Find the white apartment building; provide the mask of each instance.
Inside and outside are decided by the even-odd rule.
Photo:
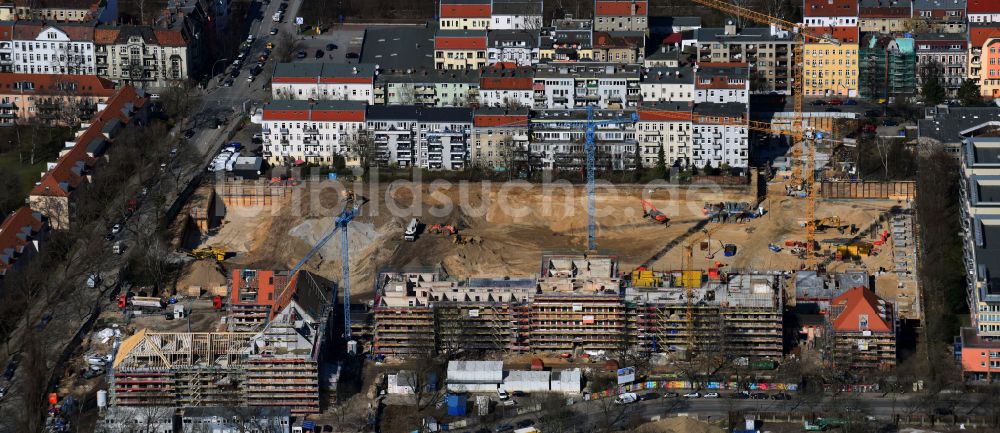
[[[355,64],[329,63],[278,63],[275,67],[271,85],[272,89],[272,99],[277,100],[338,100],[361,101],[371,104],[375,101],[374,83],[377,74],[376,65],[363,63]]]
[[[32,22],[23,22],[15,25],[13,33],[13,70],[17,73],[64,74],[95,74],[95,50],[93,26],[73,23],[54,25]]]
[[[748,104],[750,91],[749,70],[747,64],[729,63],[725,64],[715,63],[703,63],[698,65],[695,72],[695,103],[708,102],[720,104],[729,103],[737,103]]]
[[[334,155],[348,155],[352,140],[365,128],[365,103],[360,101],[311,101],[291,100],[289,101],[274,101],[264,106],[252,120],[262,125],[263,147],[263,157],[272,165],[291,163],[300,161],[322,165],[332,165]]]
[[[533,85],[534,69],[530,67],[506,67],[497,65],[483,70],[479,88],[479,98],[481,106],[488,107],[531,107],[533,103]]]
[[[490,26],[490,30],[537,30],[542,27],[543,13],[543,5],[541,0],[493,0]]]
[[[748,167],[749,146],[747,121],[748,117],[747,104],[730,102],[722,104],[714,103],[701,103],[694,106],[691,163],[700,169],[707,164],[714,168],[719,168],[725,165],[735,168],[744,168]]]
[[[188,79],[192,64],[186,40],[181,31],[177,30],[155,29],[144,26],[122,26],[118,27],[97,27],[94,33],[96,74],[111,80],[120,85],[127,84],[145,88],[150,87],[162,88],[174,83]]]
[[[441,0],[439,3],[439,28],[442,30],[487,30],[491,22],[491,10],[492,0]]]
[[[457,107],[423,107],[410,105],[380,106],[368,106],[366,117],[366,128],[373,137],[376,148],[376,160],[379,165],[405,167],[417,167],[432,170],[460,170],[465,168],[469,160],[469,142],[472,126],[472,109]]]
[[[859,7],[859,0],[803,0],[803,25],[810,27],[858,27]]]
[[[695,81],[694,70],[689,67],[657,67],[647,69],[643,74],[640,84],[640,91],[643,102],[695,101]]]
[[[487,64],[506,62],[514,63],[518,66],[531,66],[538,63],[539,57],[539,30],[491,30],[487,36]]]
[[[526,167],[529,142],[529,132],[528,128],[529,108],[510,109],[498,108],[476,109],[473,120],[472,143],[470,162],[473,166],[488,168],[499,171],[515,171]]]
[[[478,103],[480,76],[479,70],[442,70],[421,68],[416,70],[381,72],[377,74],[375,83],[374,96],[375,104],[386,105],[416,105],[440,107],[456,106],[463,107]]]
[[[604,109],[617,109],[636,106],[641,97],[639,81],[640,67],[636,65],[629,65],[606,63],[581,63],[566,64],[539,64],[536,68],[533,89],[534,109],[560,109],[581,108],[591,105]]]
[[[531,137],[529,163],[534,169],[549,170],[555,169],[568,170],[581,170],[586,167],[585,136],[586,110],[538,110],[530,120]],[[635,168],[634,157],[638,143],[636,139],[635,124],[628,122],[620,124],[602,127],[595,131],[596,167],[600,170],[626,170]],[[636,113],[632,110],[612,110],[594,110],[594,119],[631,119]]]
[[[680,166],[687,166],[691,163],[693,146],[692,117],[693,104],[689,102],[662,102],[651,104],[644,104],[638,108],[639,119],[636,125],[636,132],[642,160],[644,167],[653,167],[657,162],[659,155],[659,149],[663,149],[665,163],[669,167],[676,163]]]

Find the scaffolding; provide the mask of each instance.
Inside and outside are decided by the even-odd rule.
[[[912,95],[916,93],[916,55],[912,38],[893,38],[889,36],[877,34],[866,35],[867,42],[863,41],[859,49],[859,88],[862,97],[873,99]]]

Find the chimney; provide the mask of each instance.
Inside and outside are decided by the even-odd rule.
[[[726,24],[724,30],[724,34],[728,36],[736,35],[736,27],[735,23],[731,20],[729,20]]]

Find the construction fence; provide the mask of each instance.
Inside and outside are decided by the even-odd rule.
[[[285,181],[274,182],[267,180],[247,181],[227,180],[215,182],[216,193],[222,200],[226,208],[239,207],[269,207],[280,201],[287,191],[289,187],[294,186]]]
[[[819,196],[823,198],[834,199],[875,199],[908,200],[914,199],[916,194],[916,183],[912,181],[879,182],[865,181],[854,182],[836,181],[820,181]]]

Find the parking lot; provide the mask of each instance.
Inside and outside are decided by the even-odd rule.
[[[348,53],[360,54],[361,47],[364,35],[364,29],[357,27],[342,27],[328,30],[320,35],[309,34],[299,35],[299,39],[295,45],[295,53],[297,54],[301,51],[305,53],[305,58],[299,58],[298,54],[292,60],[298,62],[322,62],[345,63],[356,63],[360,60],[356,58],[350,59],[346,57]],[[328,49],[328,44],[333,44],[336,48],[332,50]],[[316,57],[317,51],[321,51],[321,57]]]

